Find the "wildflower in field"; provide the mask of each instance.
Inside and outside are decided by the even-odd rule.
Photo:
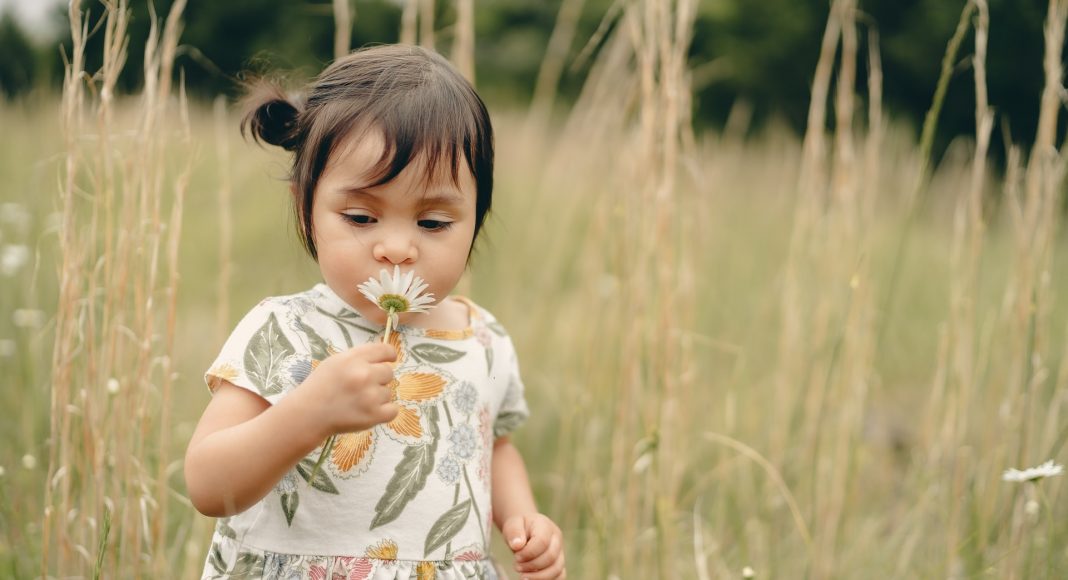
[[[110,378],[107,382],[106,386],[108,393],[113,395],[118,393],[120,389],[120,382],[115,378]]]
[[[6,277],[10,277],[17,273],[28,260],[30,253],[29,248],[23,245],[5,245],[0,253],[0,274]]]
[[[434,301],[433,294],[420,295],[429,286],[411,271],[402,276],[399,267],[395,265],[392,276],[386,269],[380,271],[379,279],[372,278],[357,287],[362,294],[386,312],[394,326],[397,322],[397,314],[407,312],[426,312],[428,308]]]
[[[13,321],[16,326],[22,328],[36,328],[41,326],[44,322],[44,314],[42,311],[33,309],[16,309],[13,314]]]
[[[0,477],[2,477],[5,475],[6,471],[3,467],[4,466],[0,466]]]
[[[31,454],[25,454],[22,459],[22,464],[25,469],[31,470],[35,468],[37,464],[36,458]]]
[[[1055,464],[1051,459],[1039,466],[1020,470],[1013,468],[1005,470],[1001,478],[1007,482],[1020,482],[1033,481],[1062,474],[1063,472],[1063,465]]]
[[[22,226],[29,222],[30,216],[29,210],[24,206],[20,204],[12,202],[0,204],[0,222]]]
[[[742,571],[742,578],[755,578],[755,571],[750,566],[745,566]]]

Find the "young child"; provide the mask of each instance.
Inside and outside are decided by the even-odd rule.
[[[191,501],[202,514],[219,517],[203,578],[394,579],[498,579],[488,554],[491,524],[496,524],[513,553],[520,577],[538,580],[566,577],[560,528],[536,509],[522,458],[507,437],[528,415],[514,347],[495,317],[469,300],[449,295],[460,278],[491,203],[494,152],[491,123],[481,98],[443,57],[414,46],[380,46],[358,51],[333,63],[308,87],[304,101],[291,100],[267,84],[252,93],[242,131],[294,154],[290,183],[301,240],[319,266],[324,282],[300,294],[263,299],[239,323],[204,377],[213,395],[186,450],[185,475]],[[426,312],[405,312],[384,344],[386,314],[357,287],[381,275],[389,287],[395,271],[403,283],[420,276],[438,302]],[[392,289],[407,300],[421,289],[401,287]]]

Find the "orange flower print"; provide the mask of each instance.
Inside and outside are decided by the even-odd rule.
[[[346,433],[338,435],[331,451],[331,461],[340,472],[349,472],[355,466],[361,463],[374,443],[371,430],[367,430],[354,433]]]
[[[396,560],[398,552],[398,545],[392,540],[387,539],[367,548],[365,555],[370,558],[391,561]]]
[[[231,382],[239,376],[239,373],[234,366],[228,363],[223,363],[211,369],[206,373],[209,378],[209,389],[213,392],[220,386],[222,380]]]
[[[394,332],[390,334],[388,342],[393,346],[397,354],[396,360],[389,364],[396,370],[403,362],[406,357],[406,352],[403,343],[401,333],[397,332]],[[376,342],[380,341],[380,338],[376,338]]]
[[[471,328],[467,328],[462,330],[439,330],[429,329],[425,331],[425,335],[430,338],[441,340],[462,340],[472,336],[473,333]]]
[[[418,404],[432,401],[441,396],[447,380],[439,375],[427,372],[410,372],[401,374],[392,381],[390,387],[393,392],[393,400],[399,404],[400,409],[398,415],[390,422],[372,429],[355,433],[338,434],[331,452],[331,462],[340,475],[353,476],[363,472],[373,455],[375,440],[381,430],[393,439],[405,444],[411,445],[422,441],[424,434],[421,413]]]
[[[446,383],[445,379],[437,374],[421,372],[400,374],[390,385],[394,395],[394,401],[400,404],[400,411],[397,417],[385,426],[395,433],[403,436],[417,439],[421,438],[423,434],[420,415],[418,408],[405,403],[423,403],[439,397],[442,393]]]
[[[416,564],[416,574],[417,580],[434,580],[436,577],[436,568],[434,562],[423,561]]]

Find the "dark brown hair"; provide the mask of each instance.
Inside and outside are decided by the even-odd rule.
[[[439,163],[447,163],[454,183],[458,181],[461,160],[467,165],[476,182],[476,239],[492,200],[494,151],[492,127],[486,107],[472,87],[446,59],[431,51],[416,46],[387,45],[361,49],[331,63],[306,89],[301,97],[289,98],[278,85],[262,81],[250,89],[240,131],[257,141],[279,146],[294,154],[290,177],[300,239],[312,258],[317,258],[311,214],[315,188],[333,151],[349,136],[373,130],[380,131],[386,144],[382,155],[372,170],[373,186],[390,182],[416,158],[425,159],[424,180],[437,176]]]

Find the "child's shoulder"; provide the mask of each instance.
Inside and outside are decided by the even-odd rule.
[[[319,284],[307,290],[291,294],[264,297],[248,310],[239,323],[235,334],[242,334],[241,329],[248,333],[250,328],[255,332],[262,327],[273,328],[277,326],[280,333],[288,331],[300,334],[305,332],[311,328],[320,326],[325,323],[317,322],[319,318],[326,317],[347,322],[356,322],[359,317],[353,310],[335,305],[328,295],[322,291]]]
[[[452,298],[462,303],[467,307],[470,317],[471,326],[475,328],[484,327],[503,337],[507,337],[508,333],[501,321],[489,310],[480,304],[465,296],[453,295]]]
[[[325,308],[329,302],[329,297],[321,291],[320,283],[311,288],[297,293],[264,297],[251,309],[249,313],[258,311],[265,312],[304,314],[317,308]]]

